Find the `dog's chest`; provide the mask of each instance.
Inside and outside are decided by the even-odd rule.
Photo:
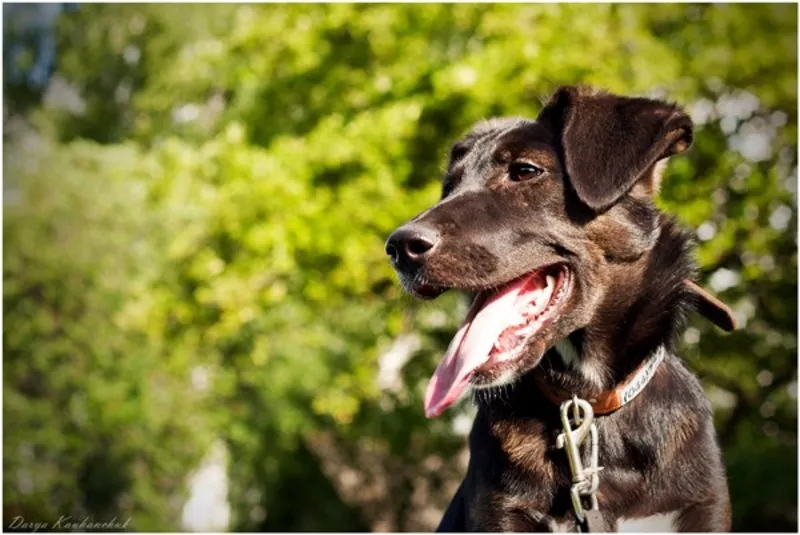
[[[469,509],[473,513],[470,523],[473,530],[574,532],[576,527],[569,497],[571,479],[566,454],[555,446],[555,435],[550,426],[534,417],[523,422],[493,422],[480,430],[480,420],[473,431],[472,466],[478,492],[471,496]],[[626,532],[675,532],[678,513],[654,514],[645,501],[631,497],[646,495],[646,481],[642,472],[624,461],[614,450],[637,453],[622,435],[616,434],[616,440],[607,440],[601,448],[601,465],[605,464],[598,493],[601,511],[605,518],[609,531]],[[498,449],[487,447],[491,443]]]

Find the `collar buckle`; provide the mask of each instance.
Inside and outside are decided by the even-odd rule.
[[[587,401],[574,396],[571,400],[564,401],[560,406],[561,419],[564,431],[556,438],[556,448],[565,450],[569,463],[572,481],[570,492],[574,512],[580,526],[585,523],[589,512],[598,512],[599,508],[596,492],[599,486],[599,472],[603,469],[599,466],[599,435],[591,404]],[[580,448],[589,437],[589,466],[584,467]],[[584,499],[588,499],[588,506],[584,508]],[[578,427],[573,428],[573,424]]]

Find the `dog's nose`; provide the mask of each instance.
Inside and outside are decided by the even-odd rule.
[[[424,259],[433,249],[439,240],[439,234],[435,230],[422,226],[404,226],[392,233],[387,241],[385,249],[394,264],[399,264],[405,261],[417,264],[421,263]]]

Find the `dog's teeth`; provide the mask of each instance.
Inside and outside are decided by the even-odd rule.
[[[552,275],[548,275],[546,276],[547,286],[552,288],[555,284],[555,280],[553,276]]]

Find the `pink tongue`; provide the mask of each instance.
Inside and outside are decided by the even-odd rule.
[[[498,293],[487,299],[483,293],[476,298],[465,320],[452,340],[444,357],[429,383],[425,395],[425,409],[426,417],[431,418],[438,416],[458,399],[468,384],[469,378],[474,370],[489,360],[491,348],[509,323],[508,319],[513,311],[517,297],[529,278],[524,278],[507,286]]]

